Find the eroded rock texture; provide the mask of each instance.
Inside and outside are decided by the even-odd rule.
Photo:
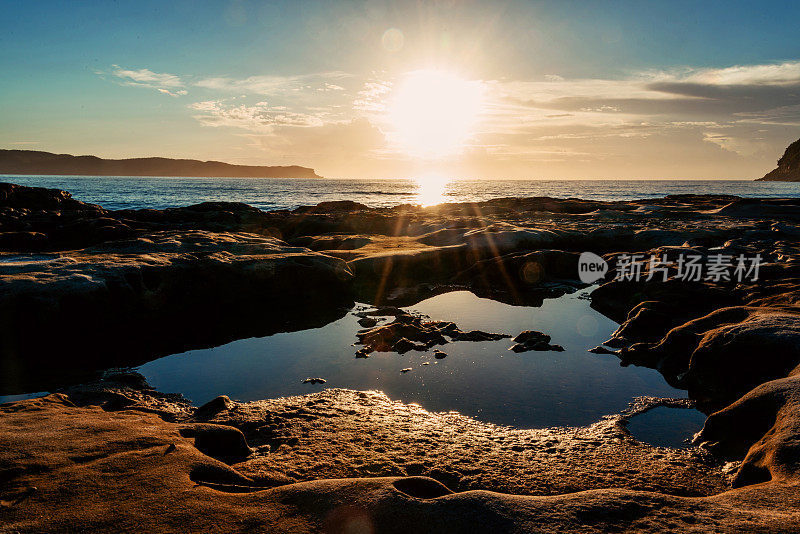
[[[605,256],[611,268],[591,297],[593,307],[622,324],[607,344],[624,364],[654,366],[674,385],[685,388],[709,418],[689,451],[658,449],[633,441],[623,428],[624,414],[581,429],[514,430],[486,425],[455,414],[431,414],[418,407],[393,402],[378,393],[329,390],[314,395],[241,404],[222,397],[200,408],[137,383],[96,386],[0,407],[0,480],[4,481],[0,514],[10,531],[86,529],[203,530],[213,521],[218,530],[342,531],[363,524],[382,532],[476,531],[800,531],[797,485],[800,342],[798,303],[800,219],[797,200],[681,195],[639,201],[613,202],[528,198],[422,207],[371,208],[354,202],[330,202],[291,211],[262,212],[241,204],[209,203],[176,209],[111,211],[76,201],[63,192],[3,185],[0,193],[0,300],[3,379],[15,385],[41,377],[48,366],[77,371],[148,359],[172,351],[327,322],[355,299],[380,307],[391,319],[365,313],[365,348],[437,344],[445,326],[403,317],[396,308],[444,291],[464,289],[510,303],[533,305],[581,287],[577,266],[581,251]],[[707,262],[715,255],[761,257],[758,278],[676,280],[674,266],[655,277],[646,264],[640,280],[618,280],[621,253],[655,256],[694,255]]]
[[[0,406],[0,466],[4,484],[0,490],[0,518],[5,532],[32,532],[68,530],[233,531],[260,529],[283,532],[343,532],[366,525],[376,532],[449,532],[500,531],[510,532],[617,531],[622,532],[699,531],[789,531],[798,528],[798,495],[791,477],[759,486],[726,491],[726,480],[713,457],[702,450],[659,449],[633,441],[620,425],[620,416],[608,418],[587,428],[518,430],[483,424],[456,414],[431,414],[416,406],[393,402],[380,393],[331,390],[312,395],[240,404],[221,397],[197,409],[177,397],[150,391],[135,379],[129,384],[107,383],[42,398]]]

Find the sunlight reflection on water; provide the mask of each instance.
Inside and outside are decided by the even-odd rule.
[[[417,189],[416,194],[417,199],[415,203],[419,204],[426,207],[443,203],[449,201],[445,195],[448,185],[453,181],[441,174],[435,173],[427,173],[415,179]]]

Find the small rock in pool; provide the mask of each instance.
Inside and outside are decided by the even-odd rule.
[[[521,344],[517,343],[508,349],[516,353],[532,351],[551,351],[562,352],[566,349],[559,345],[553,345],[545,343]]]
[[[400,370],[401,373],[406,373],[412,370],[412,368],[405,368]]]
[[[358,324],[363,327],[366,328],[370,328],[376,326],[378,321],[375,319],[371,317],[365,317],[358,320]]]
[[[442,359],[447,357],[448,356],[447,353],[444,352],[438,349],[434,350],[434,355],[436,359]]]
[[[548,335],[538,331],[527,330],[522,332],[517,336],[513,340],[514,342],[522,344],[537,343],[542,343],[549,344],[551,337]]]
[[[307,378],[302,382],[304,383],[317,384],[322,384],[326,383],[326,380],[322,378],[317,377],[315,378]]]
[[[510,338],[510,335],[497,333],[490,333],[477,330],[473,330],[468,332],[456,331],[445,332],[445,334],[451,337],[455,341],[496,341],[505,338]]]
[[[508,349],[517,353],[531,351],[554,351],[561,352],[565,350],[562,346],[549,344],[551,337],[541,332],[528,330],[524,331],[513,339],[517,343]]]
[[[408,312],[399,308],[392,306],[383,306],[370,311],[364,313],[365,316],[370,316],[389,317],[391,316],[396,317],[408,315]]]
[[[357,350],[355,354],[355,358],[369,358],[369,353],[370,355],[371,350],[367,348],[363,348],[358,350]]]
[[[596,346],[596,347],[589,349],[588,348],[588,352],[596,354],[603,354],[618,355],[620,351],[614,350],[612,350],[602,346]]]

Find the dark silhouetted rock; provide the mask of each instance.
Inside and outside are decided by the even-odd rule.
[[[517,353],[529,351],[555,351],[560,352],[565,350],[559,345],[552,345],[549,343],[551,339],[549,335],[536,331],[527,330],[522,332],[512,340],[516,343],[509,350]]]
[[[303,383],[312,384],[322,384],[326,383],[326,380],[322,378],[306,378],[303,382]]]
[[[377,320],[373,318],[369,317],[365,317],[360,319],[359,318],[358,324],[363,327],[368,328],[369,328],[373,327],[377,325]]]
[[[789,145],[782,156],[778,161],[778,167],[758,180],[767,181],[800,181],[800,138]]]
[[[597,346],[592,348],[588,349],[588,352],[596,354],[618,355],[618,351],[609,349],[605,347],[601,346]]]
[[[501,339],[510,338],[511,336],[507,334],[497,333],[492,333],[476,330],[465,332],[458,330],[447,332],[446,334],[454,341],[471,341],[475,342],[488,341],[496,341]]]

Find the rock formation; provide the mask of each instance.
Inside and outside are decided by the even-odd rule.
[[[778,161],[778,167],[767,174],[758,180],[765,181],[800,181],[800,138],[789,145],[783,155]]]

